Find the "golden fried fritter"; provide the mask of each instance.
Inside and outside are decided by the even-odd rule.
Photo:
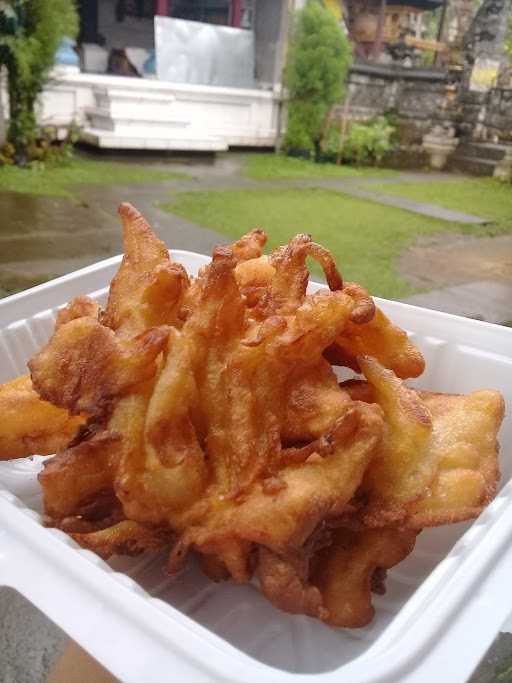
[[[410,506],[405,524],[411,528],[420,528],[461,521],[476,517],[494,496],[499,478],[497,434],[504,416],[504,404],[502,396],[496,391],[485,390],[471,393],[465,396],[424,392],[419,392],[420,397],[432,414],[434,426],[432,444],[438,464],[435,479],[423,496]]]
[[[376,308],[374,317],[368,321],[360,323],[352,322],[344,329],[343,333],[327,351],[326,356],[333,365],[347,366],[357,372],[361,372],[357,358],[359,356],[369,356],[375,358],[382,366],[391,370],[401,379],[417,377],[423,373],[425,366],[423,356],[410,340],[405,331],[394,325],[380,309]]]
[[[379,519],[379,523],[384,526],[402,517],[405,505],[419,498],[434,479],[438,462],[437,452],[432,448],[432,419],[428,410],[415,392],[407,387],[391,370],[385,368],[372,357],[360,356],[358,362],[368,381],[372,386],[376,401],[384,411],[386,426],[383,440],[375,459],[365,476],[363,489],[369,500],[368,515]]]
[[[199,524],[187,530],[185,538],[188,545],[199,551],[210,552],[215,548],[215,554],[227,563],[223,547],[225,540],[230,543],[247,541],[263,546],[283,556],[293,550],[299,552],[318,526],[325,520],[340,514],[353,496],[380,440],[382,432],[381,411],[362,404],[354,404],[338,421],[331,432],[304,448],[301,457],[292,457],[289,462],[283,451],[284,466],[276,471],[277,486],[267,487],[265,479],[253,486],[251,490],[242,500],[231,503],[214,498],[210,503],[211,509]],[[246,557],[241,557],[242,566],[236,570],[243,574]],[[232,564],[230,570],[233,575],[234,569]]]
[[[297,365],[292,372],[286,389],[287,397],[285,418],[281,433],[281,439],[286,444],[308,442],[317,438],[326,433],[348,406],[351,400],[347,392],[340,391],[336,376],[328,362],[323,358],[316,364]]]
[[[129,205],[120,206],[126,253],[111,286],[106,311],[86,297],[78,297],[59,313],[53,338],[29,363],[35,389],[60,415],[87,414],[89,418],[67,445],[61,447],[40,475],[47,524],[64,529],[81,545],[107,557],[114,553],[133,554],[172,545],[167,568],[172,574],[180,569],[190,551],[198,554],[204,571],[213,579],[246,582],[256,573],[262,593],[275,605],[289,612],[307,614],[339,626],[360,626],[372,619],[371,590],[381,590],[385,571],[409,554],[420,527],[474,516],[492,496],[497,477],[496,434],[503,413],[499,395],[485,391],[461,398],[418,393],[406,388],[400,378],[419,375],[425,363],[404,332],[392,324],[358,283],[344,283],[330,252],[302,234],[263,257],[266,234],[256,229],[231,245],[215,248],[212,260],[192,279],[171,257],[139,213]],[[308,295],[307,257],[317,260],[330,287]],[[339,386],[329,359],[363,372],[368,382],[352,381]],[[22,428],[13,437],[21,442],[27,431]]]
[[[69,533],[82,547],[93,551],[102,557],[109,558],[112,554],[137,555],[146,551],[155,551],[169,546],[173,537],[173,533],[166,529],[149,527],[129,520],[124,520],[107,528],[88,533]]]
[[[29,363],[34,387],[42,398],[68,410],[73,414],[86,413],[91,415],[96,413],[115,397],[124,394],[132,387],[154,376],[156,369],[155,360],[166,344],[168,333],[166,327],[152,328],[132,339],[126,340],[120,339],[112,330],[91,317],[81,317],[59,326],[49,342]]]
[[[51,397],[54,403],[75,412],[89,405],[90,423],[69,446],[48,463],[39,477],[42,486],[46,512],[55,525],[69,524],[72,516],[84,517],[83,506],[89,509],[95,497],[102,498],[107,490],[116,501],[113,487],[118,465],[128,449],[143,448],[140,443],[149,391],[148,386],[158,369],[162,351],[167,347],[168,326],[147,327],[165,315],[176,324],[175,311],[189,286],[188,277],[171,263],[167,249],[154,235],[142,217],[130,205],[122,205],[119,210],[123,220],[125,255],[113,283],[105,313],[74,299],[59,317],[59,324],[50,342],[29,364],[40,394]],[[170,297],[163,308],[161,302],[165,297]]]
[[[151,510],[149,521],[160,524],[165,518],[179,525],[182,511],[198,498],[202,488],[213,487],[217,497],[234,500],[247,492],[262,477],[273,473],[281,452],[281,434],[286,416],[284,399],[297,362],[321,363],[321,352],[344,325],[354,302],[342,292],[309,296],[293,316],[283,318],[283,323],[258,343],[245,344],[246,328],[245,303],[232,272],[236,264],[224,249],[215,253],[211,266],[204,271],[205,282],[201,302],[181,330],[172,332],[166,363],[157,382],[147,410],[145,434],[147,458],[143,483],[137,483],[130,474],[135,469],[128,463],[119,472],[119,494],[133,517]],[[344,397],[328,373],[331,392]],[[145,503],[140,493],[142,486],[151,500]],[[237,516],[243,517],[242,505],[234,506]],[[131,486],[137,493],[130,494]]]
[[[129,212],[127,248],[105,316],[73,318],[59,327],[47,346],[30,363],[40,393],[73,410],[87,410],[91,413],[90,427],[40,475],[48,514],[72,527],[72,518],[112,487],[127,519],[155,529],[169,528],[181,535],[179,545],[215,557],[236,580],[248,580],[248,556],[257,543],[278,552],[301,547],[323,519],[339,513],[354,495],[383,432],[380,409],[350,402],[321,354],[341,332],[359,302],[340,290],[306,296],[307,279],[301,270],[294,282],[293,306],[284,305],[278,297],[271,297],[271,316],[256,322],[234,272],[244,257],[257,255],[263,239],[254,232],[231,248],[217,248],[212,261],[191,285],[183,279],[183,307],[188,307],[192,291],[195,305],[165,321],[168,325],[142,330],[155,317],[136,301],[146,301],[147,283],[155,287],[134,244],[132,231],[139,230],[144,248],[151,244],[147,228]],[[284,262],[302,270],[306,254],[315,252],[325,262],[325,253],[303,237],[293,242],[276,265],[277,289],[285,282]],[[133,284],[135,316],[124,311],[116,296],[127,291],[123,277],[130,279],[131,250],[136,252],[137,283]],[[147,268],[154,269],[154,251],[159,259],[168,257],[157,246],[150,251]],[[287,450],[282,444],[299,440],[308,444]],[[72,471],[83,473],[74,486],[66,474]],[[109,534],[101,528],[102,548],[104,554]],[[87,532],[75,536],[87,546]]]
[[[101,320],[102,324],[111,329],[121,338],[133,338],[150,328],[164,324],[175,324],[184,289],[188,288],[188,277],[182,265],[171,263],[167,247],[155,235],[141,214],[129,204],[121,204],[119,212],[123,225],[123,236],[124,256],[118,272],[111,282],[107,306]]]
[[[462,521],[476,517],[494,496],[499,478],[497,435],[504,416],[504,401],[498,391],[483,390],[464,395],[456,395],[421,391],[413,392],[430,415],[432,422],[432,432],[427,451],[416,450],[412,463],[422,460],[414,476],[422,474],[425,478],[420,495],[404,506],[403,489],[398,478],[390,479],[389,507],[378,505],[379,498],[368,488],[369,504],[364,514],[365,523],[374,526],[382,526],[393,521],[404,527],[415,529]],[[364,381],[348,381],[341,385],[353,400],[381,403],[376,386]],[[366,476],[370,480],[378,474],[379,468],[391,467],[392,460],[387,454],[389,439],[389,433],[384,438],[381,448]],[[405,420],[407,402],[403,401],[398,408]],[[393,486],[397,492],[393,496]]]
[[[44,455],[53,453],[59,448],[65,445],[73,436],[84,420],[81,416],[72,416],[66,411],[42,400],[34,390],[29,376],[23,376],[0,386],[0,414],[2,418],[0,424],[0,460],[5,460],[24,457],[35,454]]]
[[[316,587],[322,598],[322,605],[326,613],[324,620],[331,625],[351,628],[364,626],[372,620],[375,611],[371,602],[371,596],[374,577],[378,573],[380,592],[382,592],[382,570],[390,569],[408,556],[414,548],[416,531],[404,531],[391,528],[355,530],[340,528],[333,532],[332,544],[319,552],[315,560],[315,566],[311,579],[312,584]]]

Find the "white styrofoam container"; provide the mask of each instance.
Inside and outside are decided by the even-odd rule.
[[[36,477],[42,458],[0,463],[0,584],[17,589],[121,680],[128,683],[175,681],[241,681],[248,683],[319,681],[433,683],[466,681],[512,609],[510,578],[512,574],[512,433],[510,420],[506,420],[501,433],[502,488],[494,501],[476,521],[423,531],[411,556],[389,573],[386,596],[375,596],[376,618],[368,627],[355,630],[333,629],[307,617],[286,615],[273,608],[252,585],[213,584],[192,565],[175,579],[163,574],[164,555],[117,558],[107,563],[88,551],[80,548],[64,533],[41,526],[39,488]],[[512,329],[392,302],[376,300],[397,324],[409,330],[427,359],[427,371],[413,386],[452,392],[466,392],[481,388],[495,388],[503,393],[508,405],[512,405]],[[121,259],[115,257],[0,301],[0,383],[25,372],[26,361],[50,337],[56,309],[75,295],[86,293],[104,301],[106,289]],[[189,252],[173,252],[173,256],[194,273],[208,258]]]

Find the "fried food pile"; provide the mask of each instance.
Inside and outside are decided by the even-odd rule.
[[[192,278],[170,255],[135,208],[125,203],[119,209],[124,228],[124,259],[111,284],[106,309],[82,296],[60,311],[50,342],[29,363],[31,376],[0,387],[0,405],[16,427],[6,437],[0,432],[0,451],[5,459],[58,449],[39,475],[47,524],[67,532],[81,545],[105,557],[170,547],[167,571],[177,573],[190,553],[196,553],[203,571],[214,581],[231,579],[242,584],[256,578],[262,593],[278,608],[315,617],[335,626],[360,627],[373,619],[372,592],[384,592],[386,572],[410,554],[421,528],[475,518],[494,495],[499,477],[496,436],[505,411],[500,393],[484,389],[466,396],[413,391],[402,380],[421,375],[425,362],[404,331],[393,325],[359,284],[344,283],[331,254],[304,234],[264,256],[265,235],[260,229],[252,231],[233,244],[215,248],[211,262]],[[316,261],[322,268],[329,288],[308,295],[307,257]],[[365,378],[339,383],[333,365],[351,368]]]

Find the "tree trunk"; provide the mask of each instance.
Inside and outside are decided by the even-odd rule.
[[[314,159],[317,164],[321,159],[321,140],[320,139],[314,141]]]
[[[3,85],[4,79],[6,75],[3,71],[1,64],[0,66],[0,146],[3,146],[5,144],[7,137],[6,123],[5,116],[5,109],[4,96]]]
[[[27,156],[27,148],[36,140],[36,123],[34,109],[35,103],[35,99],[30,91],[22,81],[19,75],[17,67],[13,59],[7,63],[10,119],[8,133],[8,141],[14,146],[18,162],[23,164]]]

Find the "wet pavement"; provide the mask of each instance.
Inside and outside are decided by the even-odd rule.
[[[386,177],[350,177],[335,179],[310,179],[255,181],[244,177],[242,170],[242,155],[234,153],[212,157],[196,156],[179,159],[155,155],[130,155],[118,153],[103,155],[106,159],[146,165],[164,170],[186,173],[190,178],[153,183],[109,186],[85,185],[75,189],[76,200],[0,191],[0,215],[2,219],[0,230],[0,296],[23,289],[118,253],[121,249],[121,233],[115,209],[123,201],[130,201],[144,214],[164,241],[171,247],[209,253],[214,245],[226,241],[225,236],[158,209],[158,203],[184,191],[253,188],[324,187],[378,201],[382,198],[371,191],[373,182],[385,183]],[[420,241],[401,256],[398,265],[399,272],[414,286],[422,290],[462,284],[474,280],[504,279],[510,283],[512,269],[505,255],[511,253],[512,236],[485,240],[459,235],[442,235],[426,243]],[[424,215],[437,215],[448,220],[459,220],[461,216],[431,205],[418,204],[408,208]],[[445,174],[404,173],[389,179],[394,182],[416,182],[432,179],[454,178]],[[388,196],[384,202],[401,208],[402,198]],[[447,258],[452,250],[458,259]],[[482,220],[466,215],[468,221]]]
[[[130,201],[143,213],[163,240],[172,248],[209,253],[215,245],[227,241],[224,236],[161,210],[157,205],[181,192],[235,189],[270,189],[296,187],[324,187],[385,204],[450,221],[482,222],[482,218],[454,212],[428,204],[416,203],[372,191],[372,184],[386,182],[386,177],[355,177],[257,181],[245,177],[242,171],[243,156],[236,153],[207,157],[198,155],[181,159],[159,155],[103,154],[104,158],[186,174],[188,178],[143,184],[107,186],[85,185],[74,189],[77,197],[73,200],[0,191],[0,216],[4,217],[0,230],[0,296],[18,291],[121,252],[121,232],[115,209],[122,201]],[[486,282],[498,282],[500,302],[512,299],[512,235],[485,239],[449,233],[421,239],[398,257],[397,268],[406,281],[422,292],[419,299],[412,297],[410,302],[428,307],[499,323],[511,321],[512,313],[507,313],[502,304],[487,306],[486,300],[492,299],[492,289],[486,289]],[[453,175],[406,172],[388,179],[394,183],[453,180]],[[457,286],[483,281],[477,296],[468,303],[471,293]]]

